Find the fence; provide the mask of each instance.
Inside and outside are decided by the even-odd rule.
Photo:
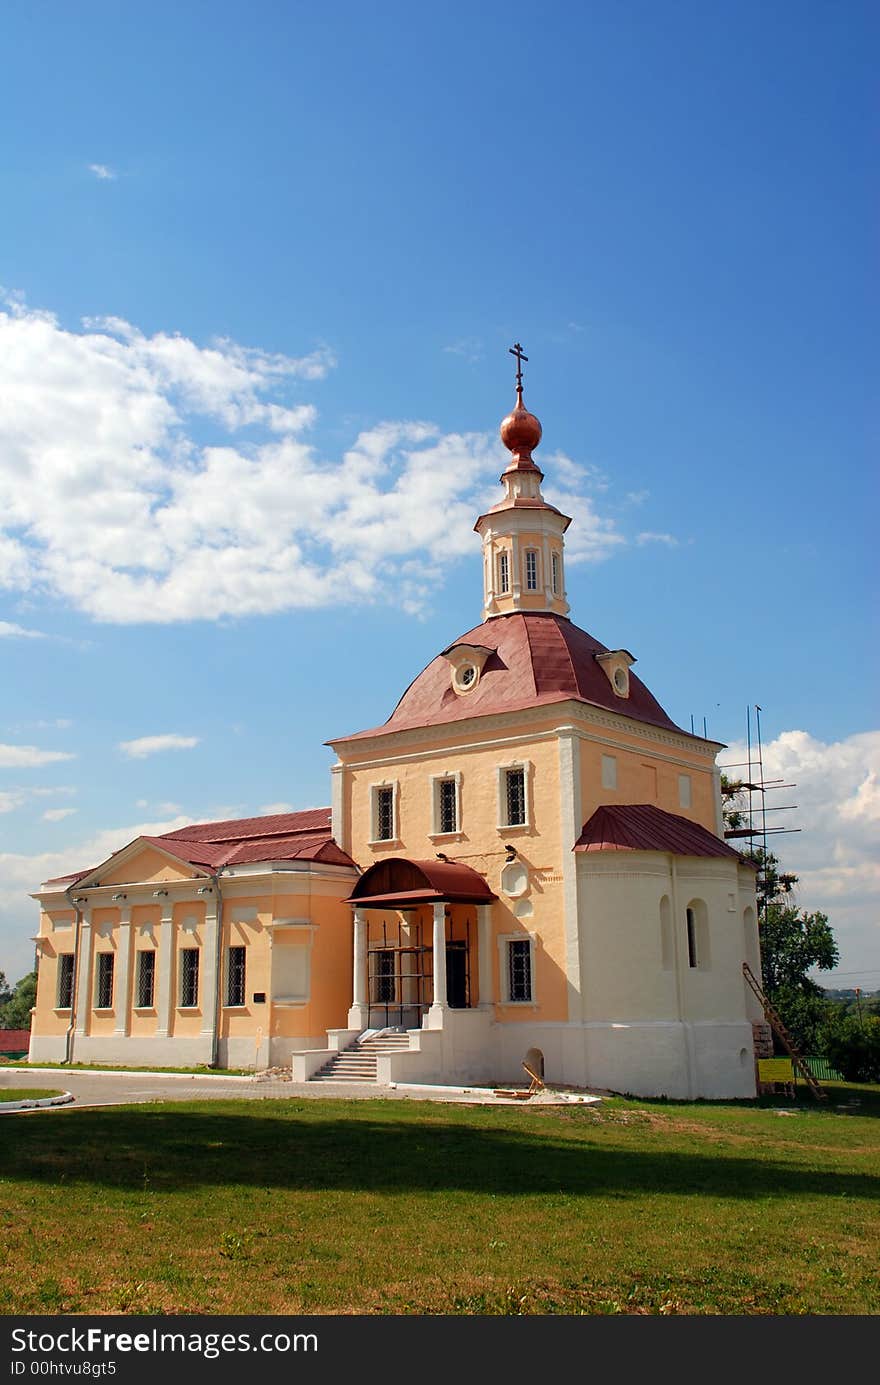
[[[843,1081],[842,1075],[831,1064],[827,1058],[818,1056],[809,1056],[804,1059],[818,1081]]]

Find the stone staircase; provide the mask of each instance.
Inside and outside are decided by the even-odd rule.
[[[366,1030],[367,1036],[358,1040],[334,1055],[310,1077],[312,1082],[337,1082],[371,1084],[377,1084],[377,1055],[408,1050],[410,1046],[409,1035],[405,1032],[385,1030],[374,1033]]]

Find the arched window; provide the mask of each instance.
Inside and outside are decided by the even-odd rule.
[[[663,970],[668,971],[672,970],[674,953],[673,946],[672,921],[672,911],[669,896],[663,895],[660,901],[659,911],[660,915],[660,937],[661,965]]]
[[[538,555],[536,550],[530,549],[525,552],[525,586],[527,591],[537,591],[538,587]]]
[[[509,591],[509,557],[507,551],[501,551],[498,556],[498,590],[499,594],[507,594]]]
[[[710,965],[710,944],[707,906],[703,900],[693,899],[686,908],[686,933],[688,966],[693,969],[707,970]]]
[[[559,596],[561,584],[560,581],[560,559],[557,553],[551,554],[551,569],[552,591],[554,596]]]

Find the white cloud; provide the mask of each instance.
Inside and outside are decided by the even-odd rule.
[[[38,639],[45,638],[44,632],[28,629],[14,623],[4,621],[0,621],[0,638],[15,638]]]
[[[295,810],[290,803],[284,802],[277,802],[261,806],[258,810],[259,815],[267,815],[291,813]]]
[[[118,318],[89,319],[79,331],[65,330],[51,314],[30,309],[13,296],[0,318],[0,587],[59,598],[101,622],[162,623],[383,600],[417,612],[435,598],[451,559],[479,552],[472,526],[482,498],[498,499],[497,477],[505,456],[495,434],[444,434],[428,423],[392,420],[363,431],[340,457],[326,459],[302,436],[316,415],[312,404],[288,397],[294,383],[320,380],[336,362],[326,346],[297,358],[250,349],[223,340],[204,347],[184,337],[158,333],[150,338]],[[606,485],[600,473],[558,454],[546,460],[552,471],[548,498],[574,516],[567,553],[571,562],[596,561],[625,542],[591,498]]]
[[[672,547],[677,547],[680,541],[674,536],[663,532],[643,531],[637,534],[635,542],[639,546],[644,546],[653,543],[657,543]]]
[[[65,808],[57,808],[46,810],[42,816],[44,820],[51,822],[60,822],[77,811],[75,808],[67,807]]]
[[[25,796],[23,792],[19,790],[4,790],[0,792],[0,814],[11,812],[18,808],[24,800]]]
[[[476,363],[483,358],[483,343],[478,339],[470,337],[461,339],[443,347],[444,353],[457,355],[462,357],[470,364]]]
[[[185,736],[172,733],[150,736],[146,736],[118,743],[118,749],[129,758],[145,758],[154,754],[172,750],[183,750],[193,748],[199,744],[200,738],[191,736]]]
[[[878,968],[875,978],[865,977],[865,986],[880,986],[880,856],[877,827],[880,816],[880,730],[860,733],[828,745],[800,729],[784,732],[763,747],[764,779],[794,784],[795,788],[766,792],[767,805],[795,803],[799,811],[767,814],[767,823],[802,829],[796,833],[770,835],[768,845],[785,867],[798,875],[797,906],[827,913],[840,947],[840,972],[858,968]],[[740,743],[729,746],[719,760],[732,766],[747,759],[747,745]],[[818,974],[822,984],[834,984],[833,974]],[[745,770],[730,770],[731,776],[744,777]]]
[[[115,181],[118,176],[116,172],[107,165],[98,163],[92,163],[87,166],[89,170],[98,180],[105,181]]]
[[[59,751],[45,750],[29,745],[18,745],[0,744],[0,768],[32,768],[55,762],[71,760],[76,757],[71,753]]]

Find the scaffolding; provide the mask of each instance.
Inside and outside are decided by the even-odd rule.
[[[767,901],[767,886],[768,838],[800,831],[800,827],[787,827],[768,819],[768,814],[797,810],[798,804],[770,804],[767,796],[784,789],[793,789],[797,785],[780,779],[767,779],[764,774],[761,726],[761,707],[756,704],[747,708],[746,725],[747,761],[719,766],[724,771],[745,771],[743,777],[729,779],[722,787],[722,797],[728,803],[741,798],[742,806],[733,808],[734,824],[724,829],[724,839],[744,839],[748,844],[746,854],[757,855],[756,847],[760,847],[759,868],[757,881],[759,902],[763,909]],[[786,893],[790,891],[797,877],[792,874],[780,873],[776,878],[779,888]],[[753,710],[755,735],[753,740]]]

